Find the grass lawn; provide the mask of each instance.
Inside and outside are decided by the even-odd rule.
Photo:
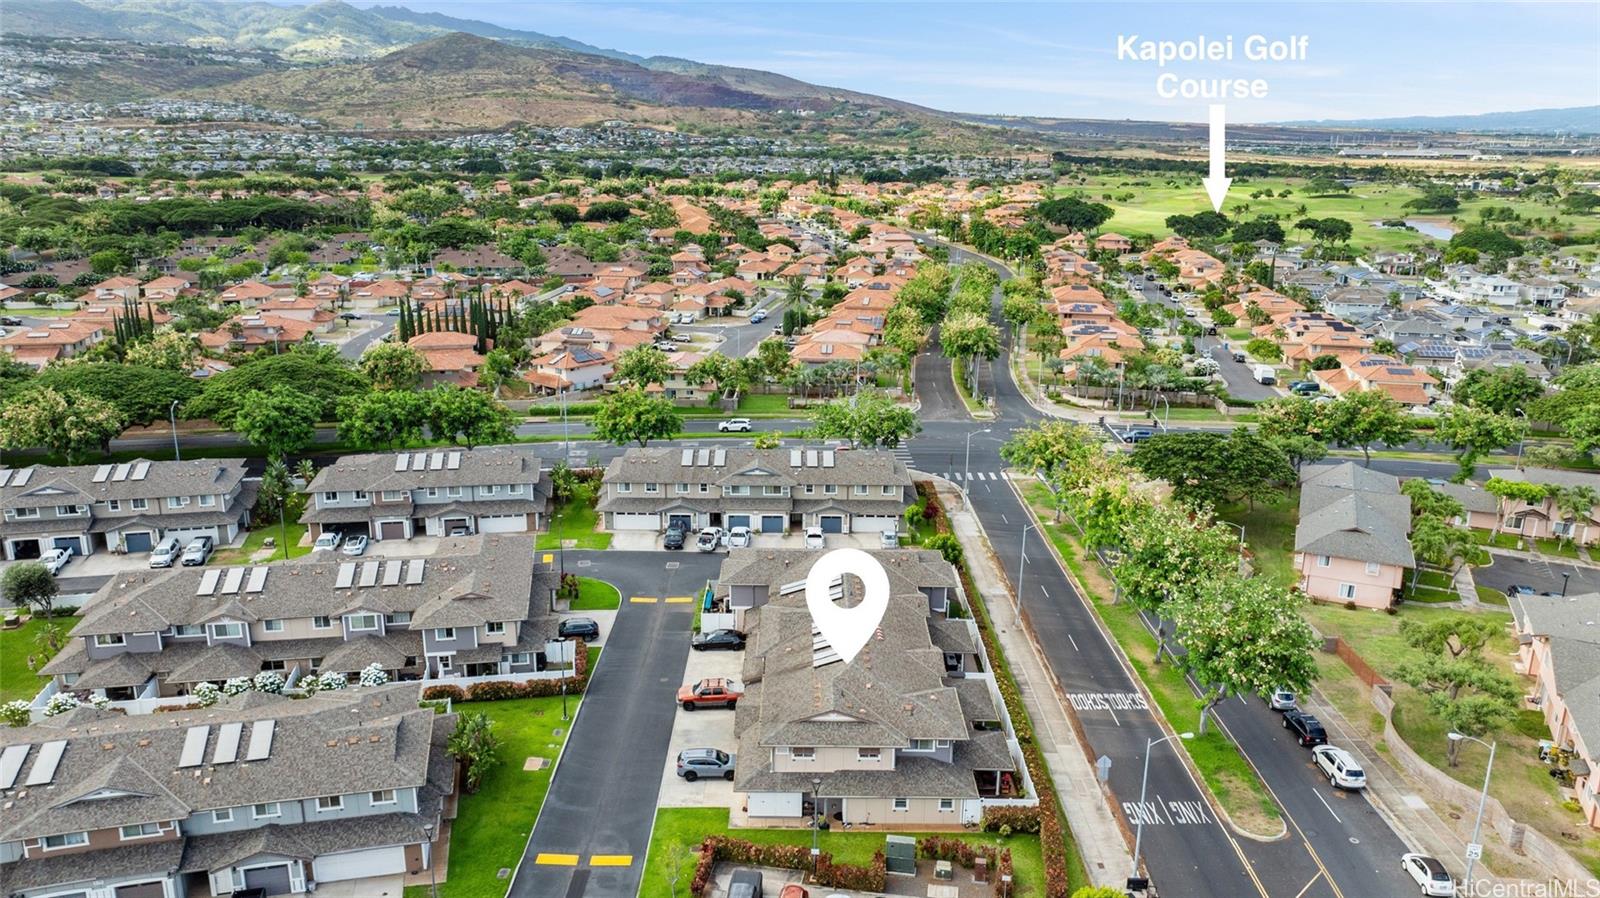
[[[1408,586],[1402,590],[1403,600],[1431,604],[1440,604],[1460,601],[1460,595],[1453,590],[1444,590],[1423,586],[1419,586],[1414,589]]]
[[[498,762],[475,793],[461,796],[458,816],[452,825],[447,881],[439,883],[440,898],[478,898],[482,896],[504,896],[510,881],[497,879],[499,868],[515,868],[524,850],[553,775],[554,763],[538,771],[523,771],[525,759],[534,755],[554,761],[571,724],[561,722],[561,697],[548,697],[457,705],[457,712],[485,712],[494,722],[501,744]],[[406,888],[406,898],[430,898],[428,885]],[[569,707],[575,713],[581,698],[568,697]]]
[[[608,549],[612,538],[612,533],[596,531],[598,514],[594,504],[595,495],[593,486],[580,486],[571,499],[559,503],[552,517],[548,532],[539,534],[536,546],[541,549],[560,548],[563,540],[576,540],[576,548],[589,549]]]
[[[48,679],[29,671],[27,663],[30,656],[34,657],[36,669],[43,666],[54,655],[36,644],[37,636],[45,630],[45,621],[36,617],[15,630],[0,630],[0,702],[33,699]],[[76,623],[74,618],[56,618],[54,624],[63,635]]]
[[[1502,590],[1484,586],[1478,584],[1475,588],[1479,601],[1486,604],[1508,607],[1508,598]]]
[[[1487,530],[1475,529],[1470,531],[1477,542],[1482,545],[1512,550],[1520,548],[1521,539],[1517,534],[1502,532],[1495,533]]]
[[[577,611],[616,610],[620,607],[620,593],[615,587],[604,581],[587,577],[578,577],[579,595],[570,605],[570,610]]]
[[[1090,598],[1107,629],[1116,639],[1143,683],[1147,686],[1167,721],[1177,732],[1195,731],[1196,738],[1176,742],[1186,749],[1208,785],[1235,823],[1249,831],[1269,835],[1280,829],[1281,815],[1255,771],[1250,767],[1236,747],[1215,725],[1198,734],[1200,711],[1196,697],[1180,669],[1169,663],[1155,664],[1155,641],[1130,603],[1112,604],[1106,597],[1113,592],[1097,561],[1090,562],[1069,529],[1071,524],[1052,524],[1048,490],[1042,483],[1025,486],[1024,495],[1044,523],[1043,528]]]
[[[791,414],[788,404],[788,395],[784,393],[748,393],[741,396],[737,411],[743,415],[759,415],[766,414],[787,415]]]
[[[212,557],[212,563],[226,565],[247,563],[255,552],[262,550],[266,539],[271,538],[277,542],[273,554],[266,560],[284,560],[308,554],[311,550],[309,545],[304,546],[300,544],[307,531],[307,524],[291,523],[283,528],[276,524],[264,524],[248,532],[242,547],[218,549]]]
[[[1252,566],[1258,572],[1285,586],[1292,586],[1300,580],[1294,566],[1294,533],[1298,520],[1298,497],[1291,493],[1275,503],[1257,503],[1253,510],[1243,505],[1226,506],[1218,509],[1218,517],[1230,523],[1241,525],[1245,528],[1244,536],[1252,555]]]
[[[1578,549],[1575,543],[1551,538],[1536,538],[1534,541],[1539,552],[1543,554],[1575,559],[1579,557]]]
[[[952,360],[952,374],[955,390],[969,413],[973,413],[985,410],[985,406],[973,398],[968,391],[966,385],[966,360]]]
[[[726,808],[668,808],[658,809],[639,898],[683,898],[689,894],[689,887],[697,857],[693,851],[707,835],[725,835],[757,843],[811,845],[810,829],[729,829]],[[1043,898],[1044,872],[1039,840],[1036,835],[1016,835],[1003,839],[996,834],[971,832],[943,832],[936,834],[974,844],[1004,846],[1011,850],[1014,869],[1013,895],[1023,898]],[[887,833],[915,836],[929,834],[876,828],[870,831],[832,829],[819,834],[819,847],[840,862],[865,865],[882,846]],[[812,889],[813,896],[829,891]],[[673,879],[676,872],[678,882],[674,891]]]

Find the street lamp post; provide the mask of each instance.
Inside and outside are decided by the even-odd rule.
[[[1516,466],[1519,471],[1522,467],[1523,453],[1526,437],[1525,432],[1523,437],[1519,439]],[[1527,417],[1526,413],[1520,408],[1514,408],[1514,416],[1520,416],[1526,421]]]
[[[1015,592],[1013,599],[1015,605],[1020,611],[1020,598],[1022,593],[1026,559],[1026,542],[1029,531],[1038,529],[1040,523],[1033,523],[1026,526],[1022,532],[1021,549],[1019,556],[1019,568]]]
[[[1475,862],[1474,853],[1482,853],[1479,841],[1489,782],[1497,746],[1497,742],[1485,742],[1478,738],[1452,731],[1447,734],[1449,739],[1454,742],[1469,740],[1485,746],[1489,749],[1489,753],[1471,841],[1467,855],[1466,873],[1464,879],[1468,892],[1472,891],[1472,873]],[[1470,846],[1479,846],[1476,852]]]
[[[1563,572],[1562,576],[1563,578],[1563,584],[1561,592],[1561,597],[1566,597],[1571,573],[1569,572]]]
[[[169,418],[171,425],[175,457],[175,460],[181,461],[181,453],[176,426],[176,420],[175,415],[176,409],[179,404],[180,400],[173,400],[169,408]]]
[[[438,898],[437,886],[432,844],[433,840],[434,823],[428,822],[421,825],[428,844],[428,865],[430,876],[430,889],[432,898]]]
[[[965,478],[970,478],[970,450],[972,437],[981,434],[986,434],[992,432],[989,427],[984,429],[968,433],[965,439],[965,457],[964,466],[965,470],[963,476]]]
[[[1144,810],[1148,780],[1149,760],[1154,747],[1175,738],[1188,740],[1193,738],[1194,734],[1189,732],[1171,734],[1160,739],[1148,741],[1143,763],[1143,771],[1139,803],[1140,811],[1136,828],[1136,837],[1134,851],[1132,876],[1137,877],[1139,873],[1140,854],[1142,845],[1142,834]]]
[[[813,864],[813,879],[817,874],[820,853],[819,838],[821,806],[819,793],[821,781],[820,777],[813,777],[812,781],[813,789],[813,811],[812,820],[813,842],[811,853]]]
[[[567,677],[563,675],[560,679],[560,690],[562,702],[562,721],[567,722],[571,719],[568,712],[567,697]],[[573,673],[575,673],[575,645],[571,650],[571,661]]]

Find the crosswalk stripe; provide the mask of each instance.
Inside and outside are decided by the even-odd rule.
[[[621,867],[632,866],[633,855],[592,855],[590,859],[590,866],[599,867],[603,867],[612,866]]]
[[[543,865],[576,866],[580,856],[573,854],[539,853],[534,860],[535,864]]]

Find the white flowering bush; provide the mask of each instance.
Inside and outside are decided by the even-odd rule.
[[[198,704],[207,707],[214,705],[221,698],[221,689],[213,683],[207,682],[202,682],[193,689],[192,696]]]
[[[12,727],[19,727],[27,725],[30,720],[30,703],[23,700],[14,700],[0,705],[0,720]]]
[[[252,689],[254,684],[251,679],[247,677],[235,677],[228,680],[222,685],[221,692],[227,696],[236,696]]]
[[[254,688],[258,691],[273,694],[281,694],[285,686],[285,678],[280,674],[273,671],[265,671],[256,675],[253,680]]]
[[[42,713],[47,717],[53,717],[67,712],[79,707],[81,703],[74,694],[66,692],[60,692],[49,699]]]
[[[378,663],[374,662],[361,671],[359,677],[359,685],[363,687],[371,687],[385,685],[389,680],[389,676]]]
[[[103,710],[109,707],[110,703],[109,699],[103,695],[92,695],[89,700],[91,706],[98,710]]]
[[[317,682],[317,690],[322,691],[327,691],[343,689],[348,685],[345,674],[335,671],[325,671],[315,678]]]

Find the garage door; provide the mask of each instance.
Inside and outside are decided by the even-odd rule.
[[[129,552],[148,552],[153,546],[153,534],[149,532],[132,532],[123,534],[124,543]]]
[[[612,526],[614,530],[637,530],[656,531],[660,529],[660,519],[658,514],[652,513],[614,513],[612,517]]]
[[[11,558],[19,560],[41,558],[42,550],[41,542],[37,539],[21,539],[11,541]]]
[[[81,555],[85,554],[80,537],[55,537],[52,542],[52,547],[57,548],[70,549],[76,554]]]
[[[802,793],[793,793],[751,793],[747,794],[748,814],[753,817],[799,817],[802,812]]]
[[[401,521],[389,521],[380,524],[379,540],[398,539],[405,539],[405,523]]]
[[[852,519],[851,528],[853,532],[898,532],[899,518],[894,516],[855,515]]]
[[[669,528],[674,527],[687,531],[693,527],[693,520],[692,515],[684,514],[669,514],[668,521]]]
[[[761,519],[761,532],[768,533],[782,533],[785,529],[785,516],[781,515],[763,515]]]
[[[523,514],[508,515],[478,516],[478,528],[480,532],[489,533],[526,532],[528,529],[527,516]]]
[[[313,864],[313,878],[319,882],[329,882],[402,873],[406,872],[405,848],[399,846],[329,855],[317,858]]]
[[[824,533],[838,534],[843,532],[843,517],[838,515],[824,515],[819,518],[819,525]]]
[[[244,871],[244,884],[246,888],[261,888],[267,896],[291,893],[291,881],[288,864],[269,867],[252,869]]]
[[[165,898],[166,894],[162,881],[160,881],[118,886],[115,891],[116,898]]]
[[[750,527],[751,515],[733,515],[731,514],[727,516],[727,524],[729,528],[742,527]]]

